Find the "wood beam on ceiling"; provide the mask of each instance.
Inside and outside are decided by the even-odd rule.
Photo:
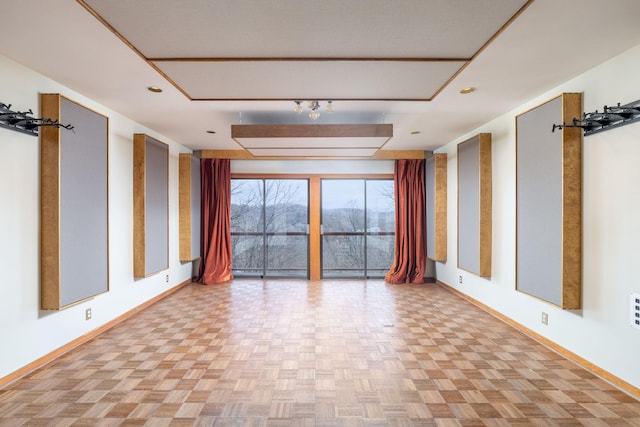
[[[425,159],[425,152],[422,150],[378,150],[372,157],[357,157],[335,156],[327,157],[295,156],[254,156],[249,152],[245,150],[216,150],[207,149],[200,150],[195,153],[198,157],[203,159],[208,158],[228,158],[234,160],[300,160],[317,159],[336,160],[340,159],[361,160],[386,160],[409,159]]]
[[[306,125],[277,124],[275,125],[231,125],[231,135],[233,139],[240,138],[311,138],[315,137],[332,138],[330,137],[343,138],[384,137],[391,138],[393,135],[393,124],[328,124]]]

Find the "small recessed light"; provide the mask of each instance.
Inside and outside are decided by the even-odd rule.
[[[422,133],[419,131],[411,131],[410,134],[414,135]]]
[[[213,130],[207,130],[206,133],[213,134],[214,134],[217,132]]]
[[[473,92],[477,89],[473,87],[467,87],[462,89],[458,92],[461,94],[468,94]]]
[[[163,91],[160,87],[154,86],[150,86],[146,88],[151,92],[156,93],[161,93]]]

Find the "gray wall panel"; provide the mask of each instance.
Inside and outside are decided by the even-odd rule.
[[[562,98],[557,98],[517,117],[517,184],[517,289],[561,306],[562,290],[562,132],[551,133],[552,124],[562,121]]]
[[[145,257],[146,273],[151,274],[168,268],[168,166],[169,150],[167,145],[147,136],[146,145],[146,156],[145,217],[146,223],[145,246],[146,250]]]
[[[480,270],[480,190],[479,137],[475,137],[458,145],[458,267],[473,273],[479,274]]]
[[[60,137],[60,306],[63,307],[108,291],[108,155],[108,119],[65,98],[60,98],[60,114],[64,122],[74,125],[74,131],[61,130]]]

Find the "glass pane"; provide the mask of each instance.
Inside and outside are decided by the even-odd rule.
[[[328,236],[324,235],[322,239],[322,254],[323,276],[352,277],[364,277],[364,235],[334,236]]]
[[[270,179],[265,181],[265,227],[267,232],[306,232],[308,221],[308,187],[307,180],[279,179]]]
[[[383,277],[393,264],[394,242],[395,236],[393,235],[367,235],[367,277]]]
[[[324,232],[364,232],[364,180],[359,179],[349,180],[325,180],[322,180],[322,192],[321,196],[322,204],[322,223]]]
[[[261,232],[263,228],[263,180],[255,179],[231,179],[231,232]]]
[[[263,236],[232,235],[232,252],[233,274],[240,276],[262,276],[264,263],[263,240]]]
[[[231,220],[233,255],[233,273],[239,276],[264,277],[283,276],[307,278],[308,274],[308,180],[292,179],[232,179]]]
[[[393,180],[368,180],[366,183],[367,197],[366,201],[367,207],[367,233],[390,232],[395,232],[395,212],[394,189],[394,184]]]
[[[301,277],[307,277],[308,263],[308,235],[297,236],[275,235],[267,235],[267,275],[272,276]]]

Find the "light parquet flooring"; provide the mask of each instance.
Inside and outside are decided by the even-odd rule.
[[[380,281],[333,281],[237,280],[233,283],[214,286],[191,284],[80,347],[0,391],[0,426],[454,426],[640,426],[640,402],[438,285],[390,285]]]

